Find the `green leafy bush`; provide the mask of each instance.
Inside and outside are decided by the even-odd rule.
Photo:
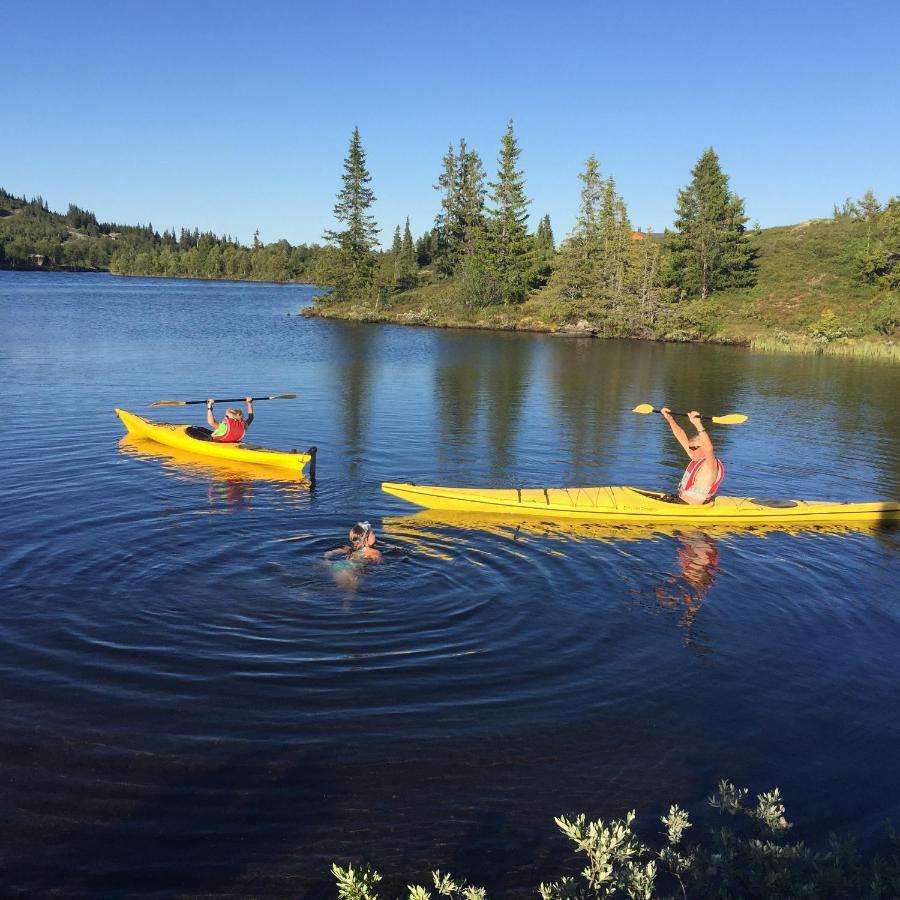
[[[808,331],[813,338],[823,343],[829,343],[846,335],[846,331],[837,315],[830,309],[826,309],[821,315],[819,319],[808,326]]]
[[[801,841],[787,841],[790,825],[779,789],[758,794],[753,805],[747,802],[749,791],[722,779],[708,806],[733,820],[734,824],[711,829],[706,843],[686,841],[686,833],[693,827],[687,812],[675,804],[659,820],[664,827],[661,844],[656,850],[644,843],[633,828],[637,813],[631,811],[622,819],[590,821],[582,814],[570,819],[562,815],[554,820],[585,864],[577,875],[563,875],[556,881],[539,886],[541,900],[649,900],[749,898],[812,898],[816,900],[896,900],[900,895],[900,835],[888,828],[893,851],[889,857],[863,858],[852,839],[841,840],[832,834],[826,849],[814,850]],[[374,888],[381,877],[371,866],[341,868],[335,864],[332,868],[337,884],[339,900],[379,900]],[[432,873],[435,895],[456,900],[486,900],[485,890],[436,871]],[[432,891],[420,885],[409,885],[408,900],[432,900]]]

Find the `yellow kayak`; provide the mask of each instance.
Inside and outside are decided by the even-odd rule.
[[[386,482],[381,485],[383,491],[427,509],[542,516],[598,521],[632,523],[746,525],[776,523],[879,523],[900,522],[900,502],[854,503],[731,497],[720,496],[699,507],[666,500],[664,494],[630,487],[603,487],[528,489],[505,489],[455,488]]]
[[[173,424],[156,422],[120,409],[114,410],[130,434],[144,437],[170,447],[224,460],[286,469],[302,476],[305,465],[310,464],[310,478],[314,478],[316,449],[312,447],[305,453],[275,451],[242,443],[225,443],[209,440],[208,430],[185,424]]]

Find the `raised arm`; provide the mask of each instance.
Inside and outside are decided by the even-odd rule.
[[[214,417],[213,412],[214,400],[210,397],[207,401],[207,420],[209,427],[215,430],[219,424]]]
[[[660,411],[670,427],[674,436],[689,457],[691,456],[689,444],[689,440],[684,430],[676,421],[668,407],[662,407]]]
[[[245,427],[249,427],[253,420],[254,419],[253,406],[252,404],[253,398],[249,396],[245,397],[247,408],[247,417],[245,423]]]
[[[694,441],[707,457],[714,457],[714,449],[710,438],[705,428],[702,423],[701,414],[697,411],[692,411],[688,414],[688,418],[697,430],[697,436]]]

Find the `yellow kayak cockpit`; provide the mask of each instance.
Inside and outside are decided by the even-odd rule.
[[[186,424],[173,424],[156,422],[117,408],[116,413],[129,433],[147,438],[173,448],[220,459],[286,469],[302,475],[305,467],[309,464],[309,478],[315,478],[316,447],[312,447],[305,453],[279,451],[240,443],[224,443],[211,440],[205,429]]]

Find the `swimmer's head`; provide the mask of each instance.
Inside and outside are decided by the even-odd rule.
[[[374,545],[376,541],[375,535],[371,525],[366,521],[355,523],[351,528],[349,534],[350,540],[354,547],[359,548],[370,547]]]

